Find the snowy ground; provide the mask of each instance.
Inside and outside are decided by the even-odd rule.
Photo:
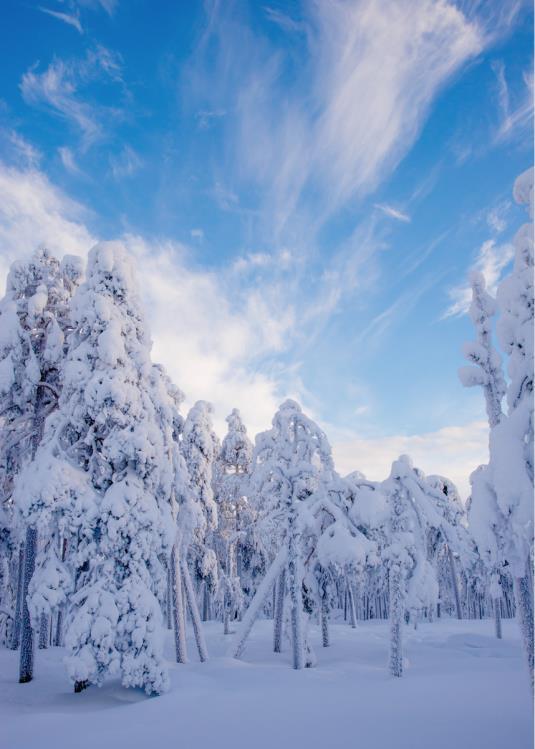
[[[318,632],[313,633],[318,660],[317,668],[296,672],[289,666],[289,652],[277,655],[270,652],[271,622],[257,622],[243,662],[224,656],[230,638],[221,634],[222,625],[211,623],[205,627],[212,660],[204,665],[195,661],[193,642],[190,646],[191,664],[172,667],[172,691],[164,696],[149,699],[140,691],[122,689],[116,681],[75,696],[71,691],[57,650],[38,651],[36,680],[26,685],[16,684],[17,654],[0,650],[0,747],[7,749],[49,748],[101,749],[178,747],[182,749],[229,748],[274,749],[332,749],[358,747],[369,749],[494,749],[530,749],[533,745],[531,697],[515,622],[504,621],[504,641],[494,639],[491,621],[468,621],[442,620],[433,624],[422,624],[417,632],[406,628],[407,672],[400,681],[387,675],[388,627],[383,623],[360,623],[356,631],[343,624],[332,626],[332,646],[326,650],[319,647]],[[172,658],[171,636],[167,645]]]

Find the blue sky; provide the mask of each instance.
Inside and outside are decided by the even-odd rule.
[[[462,389],[457,377],[462,342],[472,335],[466,316],[466,272],[478,266],[493,288],[511,258],[510,240],[524,216],[510,198],[514,178],[532,163],[533,21],[529,2],[450,3],[437,0],[318,0],[314,2],[150,2],[146,0],[4,0],[0,50],[3,74],[0,97],[0,269],[3,276],[10,261],[44,242],[57,251],[84,253],[99,237],[124,240],[138,265],[153,333],[155,357],[164,362],[190,403],[201,397],[214,401],[218,426],[233,405],[240,407],[252,432],[267,427],[276,405],[286,395],[297,397],[328,431],[340,470],[358,469],[380,479],[399,451],[410,451],[425,470],[449,473],[466,493],[468,473],[486,456],[482,394]]]

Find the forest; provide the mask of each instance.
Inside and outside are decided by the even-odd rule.
[[[243,659],[255,624],[270,628],[273,653],[289,652],[288,669],[313,669],[318,659],[311,632],[318,631],[320,648],[337,648],[332,632],[341,622],[356,630],[361,622],[386,621],[389,635],[383,666],[393,678],[403,677],[405,633],[448,620],[493,620],[495,637],[501,640],[504,620],[517,619],[525,654],[527,691],[533,683],[533,223],[526,223],[516,231],[514,264],[492,297],[481,274],[471,275],[473,338],[462,347],[468,364],[458,372],[463,386],[480,388],[488,416],[489,461],[471,474],[471,495],[465,505],[448,477],[424,474],[405,454],[393,460],[390,475],[381,482],[370,481],[357,469],[343,478],[336,471],[327,436],[293,399],[285,400],[273,417],[272,427],[251,440],[237,408],[227,418],[228,430],[221,441],[213,429],[211,404],[200,400],[182,416],[183,393],[151,358],[151,344],[134,264],[120,242],[101,242],[90,251],[86,269],[79,257],[67,255],[60,260],[45,248],[12,265],[0,309],[0,489],[0,637],[3,648],[17,652],[18,671],[8,674],[12,682],[39,680],[43,650],[64,656],[64,677],[76,694],[103,685],[109,678],[156,696],[169,690],[169,660],[163,651],[167,630],[171,634],[176,664],[211,659],[204,629],[217,626],[231,658]],[[533,170],[528,170],[516,180],[513,196],[532,216]]]

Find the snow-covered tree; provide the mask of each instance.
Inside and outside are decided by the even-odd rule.
[[[517,610],[533,685],[533,605],[529,567],[533,552],[533,374],[534,299],[533,276],[534,263],[533,242],[533,224],[524,224],[513,239],[515,254],[512,272],[499,283],[496,300],[498,318],[496,326],[498,341],[506,357],[509,380],[506,391],[507,413],[499,413],[494,397],[495,406],[490,412],[489,465],[480,467],[471,477],[472,489],[469,511],[470,527],[482,558],[493,573],[492,590],[497,593],[497,577],[505,565],[513,577]],[[529,169],[515,182],[514,197],[519,203],[527,206],[531,219],[533,215],[533,169]],[[491,372],[488,365],[476,381],[484,386],[488,406],[490,394]],[[494,375],[498,394],[504,392],[498,373]],[[485,349],[492,350],[488,341]]]
[[[168,558],[175,534],[168,492],[173,480],[170,462],[164,460],[165,442],[154,401],[150,345],[133,270],[121,244],[101,243],[89,253],[87,281],[78,288],[71,304],[75,328],[70,337],[59,410],[50,427],[51,434],[41,450],[42,472],[48,476],[43,492],[36,491],[37,502],[56,477],[56,492],[63,486],[62,525],[68,530],[74,570],[74,594],[70,596],[66,640],[68,650],[67,669],[77,692],[89,684],[101,684],[108,674],[119,673],[125,686],[142,686],[148,693],[165,691],[168,682],[163,654],[161,602],[165,593],[165,568],[161,560]],[[54,470],[46,472],[47,461]]]
[[[12,265],[7,281],[6,295],[0,306],[0,378],[1,460],[3,505],[11,514],[14,525],[19,517],[26,528],[24,543],[24,566],[18,591],[20,599],[16,616],[22,616],[21,623],[15,622],[16,639],[20,628],[20,682],[29,682],[33,677],[34,630],[28,605],[28,592],[35,568],[38,545],[38,518],[30,510],[31,497],[15,490],[21,471],[33,472],[36,452],[42,440],[46,418],[56,409],[61,385],[61,372],[65,349],[65,336],[70,328],[69,301],[81,275],[81,260],[67,255],[61,264],[47,249],[40,249],[27,261],[17,261]],[[38,564],[38,572],[47,547],[55,542],[56,537],[45,525]],[[41,624],[44,636],[49,622],[46,618]],[[50,614],[50,608],[41,612],[45,618]],[[40,645],[45,646],[47,642],[43,636]]]
[[[383,490],[387,496],[390,510],[389,536],[388,545],[384,553],[388,561],[391,635],[390,671],[393,676],[401,676],[403,670],[402,647],[402,622],[406,611],[412,618],[429,609],[434,610],[438,597],[438,583],[436,571],[429,558],[429,539],[439,533],[447,545],[457,554],[467,556],[471,555],[470,540],[462,527],[456,523],[457,512],[448,495],[434,487],[432,482],[428,482],[422,472],[414,468],[408,456],[401,456],[392,466],[390,477],[383,484]]]
[[[290,604],[292,653],[294,668],[299,669],[311,664],[304,617],[304,595],[307,589],[305,579],[307,574],[306,563],[311,561],[319,524],[311,511],[314,502],[333,478],[333,466],[330,447],[323,431],[303,413],[296,401],[286,400],[273,417],[273,428],[256,436],[251,484],[259,509],[259,532],[273,560],[246,613],[234,647],[234,655],[239,657],[255,619],[267,596],[284,569],[284,586],[280,601],[283,606],[287,586]],[[275,621],[283,615],[276,611]]]
[[[212,425],[212,405],[204,401],[197,401],[190,410],[185,420],[181,444],[182,450],[189,473],[191,490],[200,510],[200,522],[191,539],[190,552],[191,561],[197,582],[201,585],[203,597],[203,616],[205,620],[211,618],[211,610],[212,598],[216,590],[218,578],[217,560],[213,547],[213,536],[218,524],[217,504],[214,499],[214,475],[215,463],[220,447]]]
[[[497,335],[502,350],[506,353],[509,382],[507,389],[507,414],[490,434],[490,469],[492,473],[492,483],[501,512],[505,520],[505,555],[513,575],[517,608],[533,687],[534,655],[533,626],[533,603],[529,567],[533,552],[534,424],[533,384],[534,362],[534,268],[533,223],[526,223],[518,231],[513,241],[515,252],[512,272],[501,281],[497,293],[497,300],[500,314],[497,325]],[[517,179],[514,190],[515,200],[527,207],[531,218],[533,218],[533,167]]]
[[[218,507],[219,522],[215,541],[220,563],[219,586],[225,633],[229,633],[229,620],[239,615],[243,602],[243,597],[240,580],[238,576],[238,558],[243,543],[247,538],[247,527],[243,528],[241,524],[249,518],[247,495],[253,448],[237,408],[233,410],[227,418],[228,431],[223,440],[218,460],[218,478],[215,497]]]
[[[492,342],[492,319],[497,311],[497,303],[486,290],[484,276],[480,273],[476,272],[471,275],[472,300],[469,312],[476,334],[476,341],[466,343],[463,349],[464,354],[471,364],[460,369],[459,374],[461,381],[466,387],[481,386],[484,393],[489,426],[491,432],[503,419],[502,403],[506,390],[501,358]],[[497,521],[501,513],[497,505],[495,509],[497,517],[494,529],[499,553],[484,556],[483,560],[488,564],[495,581],[493,589],[496,594],[494,598],[494,607],[496,622],[496,633],[501,638],[500,606],[499,575],[504,563],[503,540],[501,532],[504,523]],[[476,480],[476,488],[482,479],[480,475]],[[491,504],[496,504],[492,498]],[[483,552],[489,551],[483,547]]]

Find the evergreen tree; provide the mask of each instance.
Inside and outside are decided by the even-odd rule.
[[[218,461],[218,479],[215,497],[218,505],[218,514],[219,522],[216,539],[219,555],[220,568],[219,581],[225,633],[229,634],[229,621],[240,613],[243,600],[240,580],[238,576],[238,556],[241,550],[240,542],[247,538],[247,530],[242,527],[243,520],[249,518],[246,509],[249,477],[251,465],[253,448],[238,410],[234,409],[227,419],[228,431],[222,443]]]
[[[169,557],[175,534],[169,492],[174,478],[171,465],[164,459],[165,441],[154,400],[150,345],[133,271],[123,248],[119,243],[102,243],[90,251],[86,282],[76,291],[71,308],[76,328],[70,338],[57,422],[48,449],[59,466],[58,473],[66,472],[68,495],[62,513],[72,537],[75,593],[70,597],[66,639],[68,671],[77,692],[91,684],[101,684],[107,676],[118,672],[125,686],[142,686],[148,693],[165,691],[168,681],[163,654],[161,602],[165,594],[165,568],[161,560]]]
[[[32,496],[18,487],[22,471],[27,475],[35,470],[35,456],[43,437],[46,419],[57,407],[60,389],[65,337],[70,327],[69,304],[72,293],[81,276],[80,259],[67,256],[61,264],[46,248],[36,252],[28,262],[21,261],[13,263],[8,277],[6,294],[0,309],[1,330],[0,349],[0,410],[2,422],[2,481],[5,505],[10,505],[19,513],[25,527],[23,568],[18,589],[17,617],[21,617],[20,625],[15,621],[15,631],[20,630],[20,682],[28,682],[33,678],[34,624],[28,604],[28,594],[35,568],[38,549],[38,530],[39,518],[32,511]],[[45,549],[51,542],[45,523],[41,530]],[[45,607],[40,616],[49,617],[50,609]],[[42,621],[42,630],[46,628],[48,622]],[[42,550],[38,562],[43,559]]]

